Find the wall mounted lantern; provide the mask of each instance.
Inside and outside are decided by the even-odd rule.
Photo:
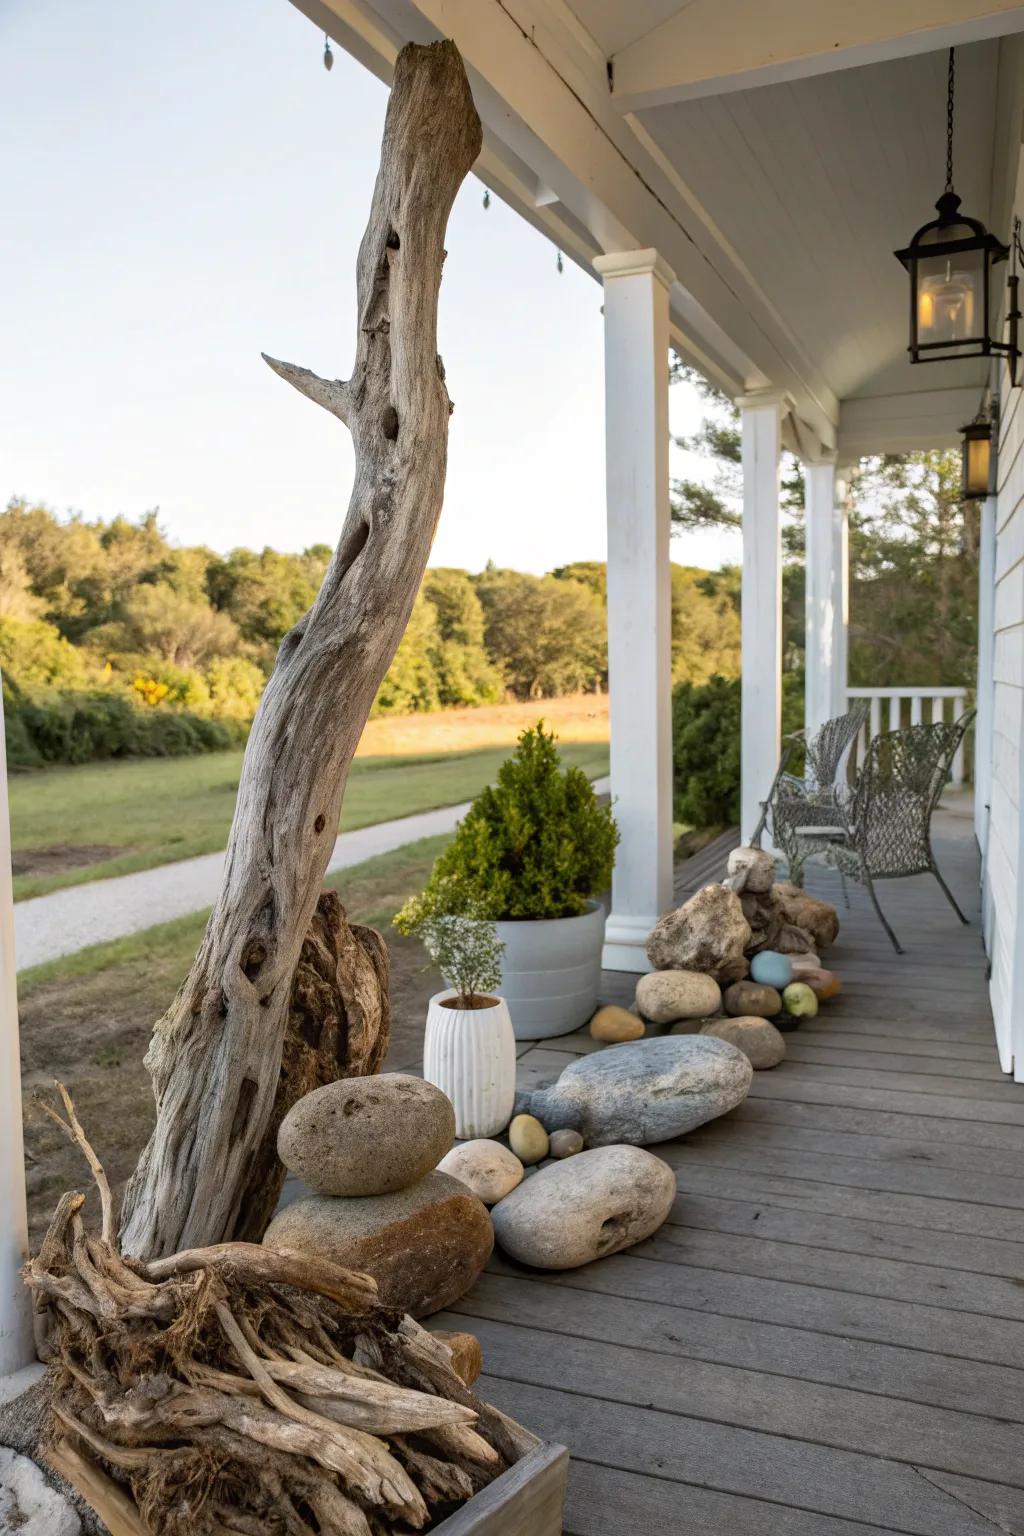
[[[1019,220],[1014,226],[1014,258],[1008,284],[1007,322],[1010,330],[1005,342],[992,332],[999,322],[992,303],[992,268],[1008,257],[1011,249],[986,229],[983,223],[960,212],[960,200],[953,189],[953,143],[955,72],[955,49],[950,48],[948,70],[946,187],[936,206],[939,217],[918,229],[907,247],[894,253],[909,273],[911,282],[910,337],[909,351],[912,363],[1000,355],[1008,356],[1014,384],[1019,353],[1017,342]]]
[[[961,500],[981,500],[989,496],[992,434],[992,421],[980,410],[976,419],[961,428],[962,452]]]

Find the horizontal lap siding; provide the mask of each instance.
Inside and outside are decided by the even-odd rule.
[[[1024,411],[1020,407],[1020,390],[1011,389],[1004,372],[1002,395],[1005,409],[1000,428],[996,522],[996,584],[994,598],[994,630],[992,740],[989,834],[985,873],[987,909],[993,914],[989,943],[991,967],[990,995],[998,1034],[1006,1040],[1013,996],[1013,964],[1017,926],[1021,724],[1024,711],[1024,454]]]

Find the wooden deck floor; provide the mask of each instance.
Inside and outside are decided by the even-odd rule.
[[[573,1457],[565,1529],[575,1536],[623,1536],[646,1527],[673,1536],[983,1536],[1024,1531],[1024,1091],[1000,1074],[994,1048],[977,921],[977,862],[968,813],[963,805],[942,816],[939,860],[973,925],[962,928],[930,877],[884,885],[880,896],[909,953],[895,957],[858,888],[829,961],[843,975],[844,993],[810,1026],[788,1037],[788,1059],[775,1071],[757,1074],[749,1099],[736,1111],[684,1139],[654,1149],[678,1171],[678,1204],[660,1233],[630,1252],[566,1274],[537,1274],[497,1256],[472,1292],[437,1323],[472,1328],[484,1343],[486,1395],[546,1437],[568,1444]],[[520,1063],[526,1080],[545,1082],[592,1042],[582,1034],[525,1050]],[[630,979],[608,975],[607,997],[629,1000]],[[834,876],[814,870],[808,886],[833,897]]]

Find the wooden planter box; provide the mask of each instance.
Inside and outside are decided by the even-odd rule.
[[[562,1518],[569,1454],[563,1446],[542,1443],[477,1495],[434,1530],[433,1536],[562,1536]],[[116,1483],[86,1461],[65,1441],[54,1447],[47,1458],[51,1467],[67,1480],[100,1515],[113,1536],[146,1536],[135,1507]]]
[[[563,1511],[569,1456],[561,1445],[542,1443],[484,1489],[435,1529],[434,1536],[561,1536]]]

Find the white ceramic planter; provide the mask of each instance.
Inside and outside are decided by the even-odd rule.
[[[457,1138],[464,1139],[493,1136],[504,1130],[512,1114],[516,1083],[515,1039],[506,1001],[500,997],[494,1007],[468,1010],[445,1006],[456,994],[450,989],[435,994],[429,1001],[424,1044],[424,1077],[450,1098],[455,1110]]]
[[[505,946],[502,962],[501,993],[507,1001],[516,1039],[538,1039],[569,1033],[588,1021],[596,1009],[599,989],[605,922],[604,908],[595,901],[580,916],[548,920],[498,921],[497,934]]]

